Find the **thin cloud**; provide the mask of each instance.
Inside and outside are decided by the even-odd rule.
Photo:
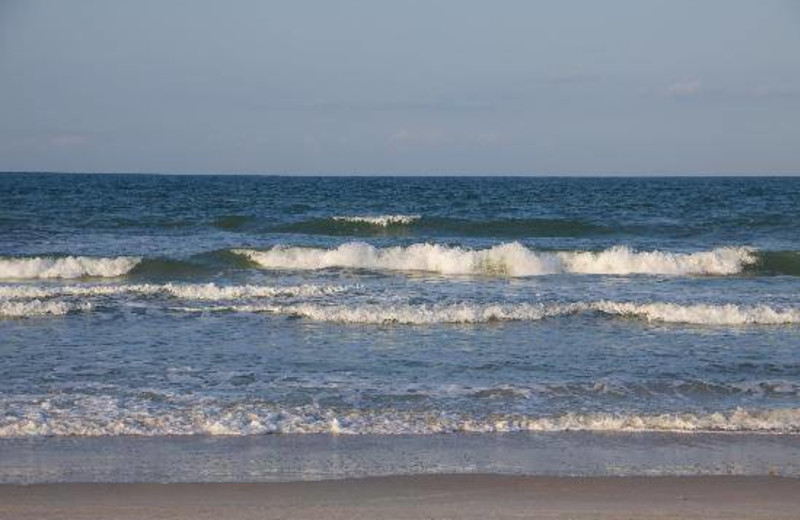
[[[693,80],[679,81],[670,85],[665,89],[665,93],[668,97],[679,98],[695,97],[707,92],[701,80],[697,79],[691,79]]]

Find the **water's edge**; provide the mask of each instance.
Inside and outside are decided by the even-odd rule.
[[[397,475],[467,473],[550,476],[765,475],[800,477],[800,443],[795,436],[746,434],[595,433],[562,432],[558,433],[490,434],[464,434],[440,436],[343,436],[329,435],[240,437],[181,437],[29,438],[0,440],[0,483],[133,482],[276,482]]]

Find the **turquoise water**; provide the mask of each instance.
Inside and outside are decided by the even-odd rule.
[[[2,174],[0,188],[0,437],[146,435],[241,435],[323,433],[392,435],[467,432],[593,430],[612,431],[703,431],[800,434],[800,178],[599,179],[513,178],[288,178],[284,177]]]

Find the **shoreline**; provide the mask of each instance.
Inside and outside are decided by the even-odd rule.
[[[0,439],[0,520],[25,518],[105,520],[260,519],[383,519],[452,518],[629,519],[794,519],[800,509],[800,450],[797,436],[750,434],[716,434],[551,432],[547,433],[366,436],[304,435],[233,437],[137,437]]]
[[[0,485],[0,519],[22,518],[141,519],[154,518],[177,519],[324,518],[504,518],[585,519],[638,518],[769,519],[796,518],[800,505],[800,479],[763,476],[607,477],[562,477],[441,474],[279,483],[146,483],[5,484]]]
[[[319,481],[335,478],[351,478],[451,474],[484,474],[553,477],[684,476],[719,475],[800,477],[800,443],[797,436],[756,434],[532,432],[522,433],[381,436],[375,435],[354,436],[323,434],[227,437],[221,436],[156,437],[35,437],[0,440],[0,484],[168,482],[198,482],[221,483]]]

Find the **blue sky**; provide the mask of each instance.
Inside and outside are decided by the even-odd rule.
[[[0,170],[46,171],[309,174],[800,174],[800,2],[789,0],[472,1],[468,0],[207,1],[199,0],[0,0]]]

